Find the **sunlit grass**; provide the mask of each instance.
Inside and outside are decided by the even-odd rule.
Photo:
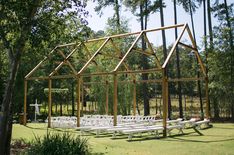
[[[166,138],[161,138],[157,139],[154,137],[149,135],[140,137],[134,137],[132,142],[128,142],[126,136],[118,136],[117,139],[111,139],[111,135],[104,135],[97,138],[93,135],[86,135],[85,137],[89,139],[89,143],[93,149],[93,152],[104,153],[104,154],[115,155],[153,155],[158,154],[162,155],[166,154],[181,155],[204,155],[234,155],[234,124],[229,123],[227,124],[223,124],[215,123],[212,128],[206,129],[200,131],[205,135],[201,136],[195,133],[193,129],[184,129],[185,134],[176,136],[177,132],[178,131],[174,131],[175,136],[173,136]],[[76,131],[72,129],[68,130],[60,129],[47,129],[45,124],[41,124],[30,123],[27,127],[17,124],[13,125],[13,139],[18,139],[22,138],[28,141],[31,141],[35,135],[40,136],[46,135],[47,131],[53,132],[57,132],[61,133],[65,131],[69,131],[76,135],[80,135],[79,131]]]

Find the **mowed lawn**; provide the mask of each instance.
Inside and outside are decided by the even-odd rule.
[[[178,131],[174,130],[172,136],[165,138],[156,138],[151,135],[145,135],[134,137],[132,141],[127,141],[127,136],[119,136],[115,139],[111,139],[112,135],[102,135],[96,138],[93,134],[88,134],[81,137],[87,138],[92,149],[92,152],[96,153],[100,153],[110,155],[234,155],[234,124],[228,123],[213,123],[213,128],[205,129],[199,131],[203,134],[202,136],[198,134],[192,129],[184,129],[184,135],[176,135]],[[33,123],[29,123],[26,127],[18,124],[14,124],[13,129],[13,139],[24,139],[28,141],[34,140],[35,135],[40,136],[46,135],[47,131],[52,132],[61,132],[68,131],[75,135],[79,136],[81,132],[70,129],[71,130],[57,129],[47,129],[45,123],[39,124]]]

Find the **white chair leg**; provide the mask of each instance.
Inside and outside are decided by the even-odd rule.
[[[132,140],[132,134],[129,134],[128,139],[128,140]]]

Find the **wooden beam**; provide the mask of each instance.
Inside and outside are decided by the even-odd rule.
[[[77,127],[80,127],[80,87],[81,79],[78,75],[77,82]]]
[[[102,55],[106,57],[113,58],[119,60],[121,60],[121,58],[117,56],[113,56],[109,54],[104,53],[100,53],[100,55]]]
[[[56,47],[61,47],[72,46],[80,43],[69,43],[67,44],[59,45]]]
[[[143,54],[147,56],[154,56],[154,54],[149,52],[144,51],[141,49],[134,48],[133,51],[137,52],[138,53]]]
[[[111,39],[118,38],[122,38],[128,36],[137,35],[143,32],[153,32],[163,30],[170,29],[178,27],[181,27],[185,25],[186,24],[180,24],[176,25],[168,26],[158,28],[150,29],[137,32],[129,33],[119,34],[106,37],[99,38],[95,39],[88,40],[83,43],[88,43],[93,42],[105,40],[108,38],[113,38]]]
[[[162,83],[162,89],[163,105],[163,125],[164,129],[163,132],[163,137],[167,137],[167,125],[168,109],[168,85],[166,71],[164,68],[162,74],[163,74]]]
[[[149,49],[151,50],[152,54],[155,58],[155,62],[158,68],[161,68],[162,67],[157,57],[155,52],[154,51],[152,45],[151,47],[151,43],[150,43],[148,38],[146,34],[145,33],[143,34],[145,39],[148,44]]]
[[[84,84],[82,77],[81,79],[81,91],[82,89],[81,94],[81,116],[83,116],[83,112],[84,102],[84,86],[83,82]]]
[[[108,38],[122,38],[127,36],[136,35],[140,34],[142,31],[139,31],[137,32],[127,33],[114,35],[106,37],[99,38],[95,39],[91,39],[86,41],[83,42],[85,43],[89,43],[99,41],[106,40]],[[143,30],[143,32],[153,32],[163,30],[181,27],[185,25],[186,24],[178,24],[176,25],[168,26],[157,28],[145,30]],[[79,43],[67,43],[69,44],[59,45],[56,47],[63,47],[70,46],[78,44]]]
[[[25,77],[26,79],[30,77],[43,63],[43,62],[47,60],[52,53],[54,53],[55,49],[56,51],[57,45],[48,55],[47,57],[46,57],[35,66]]]
[[[52,81],[53,80],[49,79],[48,84],[48,128],[51,128],[51,118],[52,104],[52,95],[51,91],[52,85]]]
[[[114,82],[114,91],[113,100],[114,102],[113,107],[114,115],[114,119],[113,123],[115,123],[112,125],[116,126],[117,124],[117,106],[118,98],[117,100],[118,96],[118,87],[117,78],[117,74],[114,74],[113,76],[114,80],[113,78]]]
[[[81,77],[85,77],[98,76],[104,76],[114,74],[111,72],[97,72],[95,73],[84,73],[80,74]]]
[[[84,45],[84,49],[88,54],[89,56],[89,60],[92,56],[92,55],[87,47],[83,42],[82,45],[83,47]]]
[[[178,44],[185,47],[195,51],[196,49],[197,51],[197,49],[189,45],[187,45],[181,42],[178,43]]]
[[[133,84],[134,84],[133,89],[133,115],[136,116],[136,82],[134,79]]]
[[[200,65],[203,75],[206,76],[206,70],[200,56],[198,51],[197,48],[196,42],[195,42],[190,29],[187,25],[186,27],[187,31],[189,35],[189,37],[193,45],[193,47],[197,50],[194,50],[194,52]]]
[[[73,74],[68,74],[70,75],[60,75],[49,77],[50,76],[44,77],[31,77],[25,80],[41,80],[56,79],[63,79],[76,78],[77,76]]]
[[[107,80],[106,82],[106,108],[105,106],[106,111],[106,115],[108,115],[108,111],[109,107],[108,108],[109,102],[109,84]]]
[[[150,73],[160,71],[163,69],[159,68],[153,68],[155,69],[140,70],[135,70],[119,71],[115,73],[118,74],[138,74],[136,73],[143,74]],[[102,76],[100,75],[104,76],[114,74],[114,72],[97,72],[95,73],[84,73],[80,74],[80,76],[85,77],[98,76]]]
[[[135,82],[138,83],[161,83],[163,81],[159,79],[155,79],[149,80],[151,79],[147,80],[139,80]]]
[[[68,63],[69,67],[70,67],[74,74],[78,74],[77,73],[75,69],[68,59],[65,55],[60,49],[59,51],[60,55],[63,57],[65,62]],[[77,50],[74,50],[71,52],[75,51]],[[75,48],[78,49],[78,48],[79,47]]]
[[[120,65],[121,65],[128,55],[132,50],[135,45],[138,41],[143,33],[143,31],[142,31],[135,40],[131,46],[125,54],[121,60],[113,71],[114,72],[115,72],[119,69]]]
[[[27,123],[27,80],[24,80],[24,110],[23,123],[24,127]]]
[[[64,60],[60,62],[58,66],[49,74],[50,77],[54,75],[62,66],[64,64],[68,63],[69,67],[70,67],[74,74],[77,74],[76,70],[74,68],[71,64],[69,60],[68,62],[68,60],[80,46],[82,44],[79,44],[76,48],[71,51],[68,56],[65,56],[63,52],[60,50],[58,50],[60,54],[64,59]]]
[[[98,54],[102,49],[108,42],[110,39],[111,38],[107,38],[105,41],[100,47],[93,55],[88,61],[82,68],[78,73],[77,75],[80,75],[87,67],[90,63],[92,60],[93,62],[93,60]]]
[[[111,43],[115,50],[118,55],[119,55],[118,58],[120,61],[122,58],[122,54],[120,50],[115,44],[113,41],[113,39],[111,39]],[[123,64],[126,70],[129,71],[130,69],[130,67],[125,63],[127,62],[123,62]],[[133,79],[134,79],[134,78],[132,75]]]
[[[116,52],[119,56],[120,60],[122,58],[122,54],[120,50],[115,44],[112,38],[110,40],[112,45],[114,48]]]
[[[172,48],[169,53],[163,65],[162,64],[162,68],[166,68],[167,65],[170,59],[178,44],[178,43],[182,37],[186,29],[187,25],[186,23],[183,27],[183,28],[178,38],[176,39],[175,43],[174,43]]]
[[[142,80],[134,81],[137,83],[160,83],[163,81],[160,79],[152,79],[150,80]],[[103,84],[104,86],[105,82],[101,82],[99,81],[97,82],[84,82],[84,85],[101,84]],[[132,80],[128,80],[126,81],[119,81],[117,82],[121,84],[132,83]],[[108,83],[113,83],[113,81],[109,81]]]
[[[154,68],[152,69],[140,70],[136,70],[122,71],[118,71],[117,74],[131,74],[142,73],[140,74],[148,73],[157,72],[163,70],[160,68]]]
[[[88,60],[84,61],[87,62],[92,56],[92,55],[86,45],[84,43],[81,45],[83,45],[85,50],[88,54],[89,55]],[[98,66],[97,62],[94,60],[92,61],[90,62],[92,62],[97,66]]]
[[[180,78],[168,79],[169,82],[180,82],[178,81],[182,82],[193,81],[201,81],[206,79],[202,77],[199,78],[195,77],[191,77],[189,78]]]

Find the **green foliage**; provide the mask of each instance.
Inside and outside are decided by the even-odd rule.
[[[35,141],[32,142],[30,147],[26,152],[26,154],[31,155],[63,155],[61,154],[68,155],[87,155],[91,154],[90,152],[90,148],[89,148],[87,139],[81,139],[79,136],[75,137],[69,133],[66,132],[62,134],[56,133],[55,134],[49,133],[42,138],[36,137],[35,136]]]
[[[219,21],[219,25],[214,27],[214,46],[213,50],[209,48],[209,56],[208,60],[209,68],[210,86],[209,84],[210,92],[210,97],[211,105],[214,110],[214,115],[216,118],[220,117],[230,117],[231,112],[233,116],[234,106],[233,94],[232,89],[233,91],[233,82],[232,80],[234,76],[233,70],[234,50],[230,42],[234,43],[229,39],[234,39],[229,35],[231,30],[233,35],[234,31],[233,27],[228,27],[226,15],[226,11],[230,10],[229,11],[229,20],[232,26],[234,19],[234,15],[232,9],[233,4],[227,8],[228,10],[225,9],[223,4],[219,4],[214,7],[213,10],[215,14]]]
[[[0,94],[3,94],[7,79],[9,76],[11,65],[7,64],[15,60],[17,55],[21,55],[21,60],[19,66],[14,89],[13,102],[15,106],[13,108],[13,113],[18,113],[22,112],[23,98],[23,93],[18,93],[23,91],[23,84],[24,76],[44,58],[52,48],[59,44],[63,44],[69,42],[86,39],[92,31],[87,26],[86,16],[87,18],[88,13],[85,9],[86,5],[86,1],[73,0],[65,1],[56,0],[38,1],[29,1],[25,0],[17,1],[7,1],[0,1],[0,12],[1,16],[0,29],[0,45],[1,49],[0,60]],[[47,87],[46,82],[36,81],[34,84],[30,83],[28,103],[34,102],[36,98],[40,98],[41,102],[46,101],[43,89]],[[51,72],[54,66],[46,63],[41,69],[32,76],[38,75],[42,76]],[[53,61],[61,59],[61,56],[56,55]],[[61,73],[66,73],[67,71],[63,67]],[[23,45],[22,52],[19,46]],[[36,13],[31,15],[30,11]],[[2,95],[1,95],[0,102],[2,102]],[[65,55],[68,50],[66,48]],[[21,54],[16,55],[17,52]]]
[[[195,12],[198,7],[199,9],[200,4],[201,6],[202,0],[177,0],[180,5],[182,5],[182,6],[186,12],[191,12],[189,11]],[[191,11],[190,9],[191,6]]]

